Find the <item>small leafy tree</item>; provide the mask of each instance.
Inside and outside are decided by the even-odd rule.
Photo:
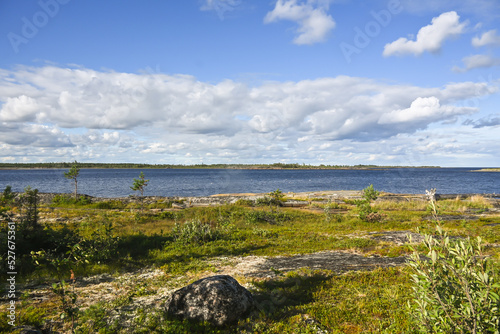
[[[141,195],[141,211],[143,211],[143,199],[145,187],[148,185],[149,179],[145,179],[144,173],[141,171],[138,179],[134,179],[133,185],[130,188],[134,191],[139,191]]]
[[[32,233],[36,229],[38,228],[38,189],[33,189],[28,185],[23,193],[20,198],[21,202],[21,212],[22,230],[28,234]]]
[[[78,296],[75,291],[75,287],[76,279],[72,270],[71,269],[72,290],[69,285],[63,279],[61,282],[52,284],[52,291],[59,297],[60,303],[61,314],[60,315],[61,320],[66,321],[66,319],[69,319],[71,326],[71,333],[75,333],[75,329],[77,324],[77,320],[79,311],[79,307],[77,305],[77,300]]]
[[[427,249],[427,259],[422,258],[415,249],[408,264],[412,271],[413,289],[413,299],[408,305],[422,332],[431,333],[499,333],[500,323],[500,284],[493,282],[499,277],[491,269],[487,257],[484,257],[482,251],[481,238],[456,241],[451,241],[447,234],[437,225],[437,237],[424,235],[424,244]]]
[[[14,199],[15,198],[15,194],[12,191],[12,187],[9,185],[7,185],[3,192],[1,197],[0,198],[0,204],[7,204],[11,203]]]
[[[284,200],[285,198],[285,196],[282,191],[279,188],[274,191],[270,192],[268,195],[270,196],[272,204],[273,203],[277,205],[275,206],[280,206]]]
[[[363,189],[363,195],[362,193],[363,200],[358,200],[356,203],[360,218],[364,221],[371,222],[377,222],[381,221],[385,216],[375,211],[371,206],[371,202],[376,200],[379,195],[379,191],[374,190],[373,183],[371,185]]]
[[[363,198],[367,201],[369,202],[374,201],[377,199],[380,193],[374,189],[373,184],[369,184],[371,185],[363,189]]]
[[[77,198],[77,192],[78,178],[80,170],[79,166],[77,161],[75,160],[72,166],[68,172],[64,172],[64,176],[68,179],[70,179],[74,181],[75,189],[74,193],[75,201]]]

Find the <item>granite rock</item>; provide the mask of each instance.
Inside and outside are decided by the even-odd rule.
[[[248,315],[254,307],[254,301],[250,292],[243,287],[233,278],[227,275],[216,275],[199,280],[174,292],[166,303],[166,309],[168,314],[183,319],[202,321],[206,321],[218,326],[234,323]]]

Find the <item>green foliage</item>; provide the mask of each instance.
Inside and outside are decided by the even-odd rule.
[[[145,179],[144,173],[141,171],[138,179],[134,179],[133,185],[130,188],[134,191],[139,191],[142,197],[144,195],[144,191],[146,186],[148,185],[149,179]]]
[[[84,258],[86,263],[90,263],[90,262],[99,264],[102,262],[107,262],[115,257],[117,253],[120,238],[113,236],[113,224],[105,219],[104,223],[100,222],[98,226],[85,227],[90,230],[90,234],[81,236],[80,247],[80,258]]]
[[[31,253],[32,260],[37,267],[47,269],[56,273],[58,278],[61,279],[71,270],[76,269],[77,266],[82,263],[88,263],[85,252],[79,243],[71,245],[66,245],[66,247],[70,249],[64,253],[56,249],[33,251]]]
[[[119,209],[123,209],[125,208],[125,204],[122,202],[117,200],[113,200],[111,201],[107,201],[97,202],[92,204],[91,207],[96,209],[103,210]]]
[[[88,205],[92,203],[90,198],[85,196],[70,197],[70,196],[62,194],[58,195],[55,195],[53,199],[52,200],[52,204],[55,206],[67,207],[70,206],[83,206]]]
[[[21,224],[22,234],[29,233],[38,228],[38,189],[33,189],[29,186],[26,187],[24,192],[21,196]]]
[[[272,199],[277,202],[280,202],[284,200],[285,196],[280,189],[276,189],[276,190],[269,193],[268,192],[268,196]]]
[[[235,203],[235,205],[239,206],[252,207],[255,205],[255,201],[246,199],[238,199]]]
[[[64,324],[53,317],[64,313],[61,296],[47,293],[49,300],[33,302],[33,295],[26,306],[19,305],[19,323],[30,324],[44,331],[71,332],[71,307],[82,307],[76,312],[74,330],[79,333],[317,333],[321,331],[335,333],[416,333],[419,319],[410,317],[408,308],[400,307],[412,299],[410,268],[402,267],[355,272],[338,275],[332,272],[303,269],[290,273],[275,271],[277,277],[254,281],[251,289],[260,307],[252,317],[226,328],[214,328],[206,324],[168,319],[163,310],[137,297],[145,296],[156,305],[161,289],[179,288],[209,272],[232,266],[245,256],[278,256],[314,253],[319,251],[352,250],[364,255],[401,256],[411,252],[408,245],[396,246],[391,242],[371,239],[372,233],[394,230],[411,230],[419,226],[427,229],[428,223],[423,203],[385,208],[388,217],[382,225],[369,220],[370,215],[380,214],[374,210],[368,213],[366,222],[359,219],[358,210],[346,212],[349,207],[367,202],[364,198],[341,207],[333,203],[329,209],[344,209],[331,213],[330,220],[336,223],[325,223],[325,205],[304,209],[267,207],[255,208],[238,205],[226,205],[206,207],[189,207],[182,210],[158,212],[142,215],[141,224],[135,224],[133,208],[120,202],[74,206],[40,207],[40,217],[51,219],[46,224],[39,222],[41,228],[16,243],[17,266],[21,271],[18,280],[50,281],[57,277],[69,283],[69,270],[73,269],[79,275],[128,273],[114,282],[120,287],[117,295],[103,301],[80,293],[72,306],[71,284],[65,285],[67,312]],[[498,225],[500,218],[490,213],[475,220],[460,222],[443,220],[443,224],[455,234],[479,236],[492,243],[499,243]],[[6,218],[0,217],[0,249],[6,249]],[[135,270],[161,268],[166,275],[141,275],[135,280]],[[498,263],[498,248],[487,245],[484,252]],[[498,282],[498,264],[487,273]],[[0,318],[0,332],[11,328]],[[462,206],[457,199],[457,204],[447,209],[446,213]],[[46,313],[35,312],[27,308],[32,305]],[[33,257],[40,265],[32,265],[30,251],[34,252]],[[5,214],[12,218],[17,208],[13,208]],[[415,246],[419,252],[425,251],[424,245]],[[249,283],[249,276],[242,274],[244,283]],[[348,262],[343,269],[352,268]],[[495,294],[499,288],[492,288]]]
[[[436,237],[425,235],[424,243],[426,247],[428,259],[423,259],[415,250],[408,265],[412,270],[414,300],[408,304],[422,332],[433,333],[499,333],[500,323],[500,284],[494,282],[498,279],[498,271],[496,274],[490,270],[488,259],[483,256],[481,238],[451,241],[447,234],[438,225]]]
[[[261,223],[263,222],[271,224],[277,225],[281,224],[286,221],[289,221],[294,217],[286,212],[276,211],[253,210],[246,213],[245,216],[247,223],[252,224]]]
[[[204,243],[215,240],[223,238],[229,231],[230,227],[226,226],[216,223],[205,223],[198,220],[192,220],[186,222],[182,224],[176,223],[172,231],[173,236],[176,241],[188,244],[193,243]]]
[[[0,204],[4,205],[11,204],[13,201],[15,197],[15,195],[12,191],[12,187],[9,185],[7,185],[3,192],[1,197],[0,198]]]
[[[84,268],[90,264],[97,264],[106,263],[115,258],[118,253],[120,238],[113,236],[113,225],[105,218],[101,221],[92,223],[87,221],[82,222],[77,230],[65,227],[61,229],[50,228],[46,228],[33,235],[33,242],[30,243],[30,248],[22,252],[27,253],[33,266],[41,271],[49,272],[55,274],[60,280],[71,270],[76,270],[80,268]]]
[[[374,201],[378,198],[379,194],[379,191],[376,191],[373,186],[373,184],[369,184],[371,185],[363,189],[363,198],[367,201],[369,202]]]
[[[148,185],[149,179],[145,179],[144,173],[141,171],[138,179],[134,179],[133,185],[130,188],[134,191],[139,191],[141,195],[141,213],[144,209],[143,199],[145,187]]]
[[[277,189],[277,190],[270,192],[267,194],[262,198],[258,198],[256,201],[256,205],[259,206],[274,206],[278,207],[283,205],[283,200],[284,202],[285,196],[281,190]]]
[[[52,283],[52,291],[58,296],[60,303],[60,307],[61,311],[60,316],[61,320],[66,321],[67,318],[71,323],[71,332],[74,333],[77,318],[79,309],[76,305],[77,298],[77,294],[75,292],[75,280],[73,276],[73,282],[71,291],[68,285],[64,280],[59,283]]]
[[[175,220],[178,219],[179,215],[180,216],[182,215],[176,212],[168,211],[163,211],[157,215],[158,218],[163,219]]]
[[[74,194],[74,198],[77,199],[77,190],[78,180],[80,169],[80,168],[77,161],[75,160],[68,172],[64,172],[65,179],[66,178],[74,181],[75,189]]]
[[[276,237],[278,236],[278,233],[272,232],[266,229],[258,228],[260,227],[256,227],[252,230],[252,234],[257,236],[265,238]]]
[[[297,272],[290,272],[276,279],[254,281],[257,290],[254,294],[259,312],[259,316],[248,320],[250,328],[247,333],[404,333],[413,333],[412,328],[413,324],[409,320],[405,309],[399,306],[408,300],[408,276],[397,268],[391,268],[362,272],[350,272],[343,275],[337,275],[323,271],[301,270]]]
[[[384,219],[385,215],[379,213],[371,206],[371,202],[376,200],[379,196],[379,192],[374,189],[372,183],[371,185],[363,189],[363,200],[358,200],[354,202],[356,204],[358,212],[360,219],[366,222],[375,223],[380,222]]]
[[[118,332],[117,324],[110,321],[113,309],[109,303],[103,302],[98,302],[98,303],[91,305],[86,309],[79,313],[79,325],[77,329],[77,333],[104,333],[109,334]]]
[[[335,222],[340,223],[342,220],[342,216],[339,214],[335,214],[330,210],[338,209],[340,208],[339,204],[331,201],[329,198],[328,202],[323,208],[325,222],[329,223],[331,222]]]

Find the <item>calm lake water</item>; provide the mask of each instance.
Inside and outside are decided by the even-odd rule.
[[[437,192],[442,194],[469,193],[500,193],[500,172],[473,172],[476,168],[409,168],[401,169],[395,168],[380,170],[238,170],[216,169],[144,169],[144,174],[150,181],[145,191],[145,195],[154,196],[203,196],[224,193],[264,193],[279,189],[285,192],[318,191],[325,190],[360,190],[372,184],[376,190],[394,193],[424,194],[426,189],[437,188]],[[123,197],[134,193],[130,188],[134,178],[138,178],[141,169],[81,169],[78,181],[78,193],[101,197]],[[41,192],[70,193],[74,190],[74,182],[65,178],[63,174],[68,169],[37,169],[35,170],[0,170],[0,191],[10,184],[14,191],[21,192],[27,185],[37,189]]]

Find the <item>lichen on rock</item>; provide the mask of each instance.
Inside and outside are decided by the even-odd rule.
[[[218,326],[234,323],[248,315],[254,307],[254,301],[251,293],[242,286],[233,278],[227,275],[216,275],[199,280],[174,292],[166,303],[166,310],[169,315],[183,319],[202,321],[206,321]]]

